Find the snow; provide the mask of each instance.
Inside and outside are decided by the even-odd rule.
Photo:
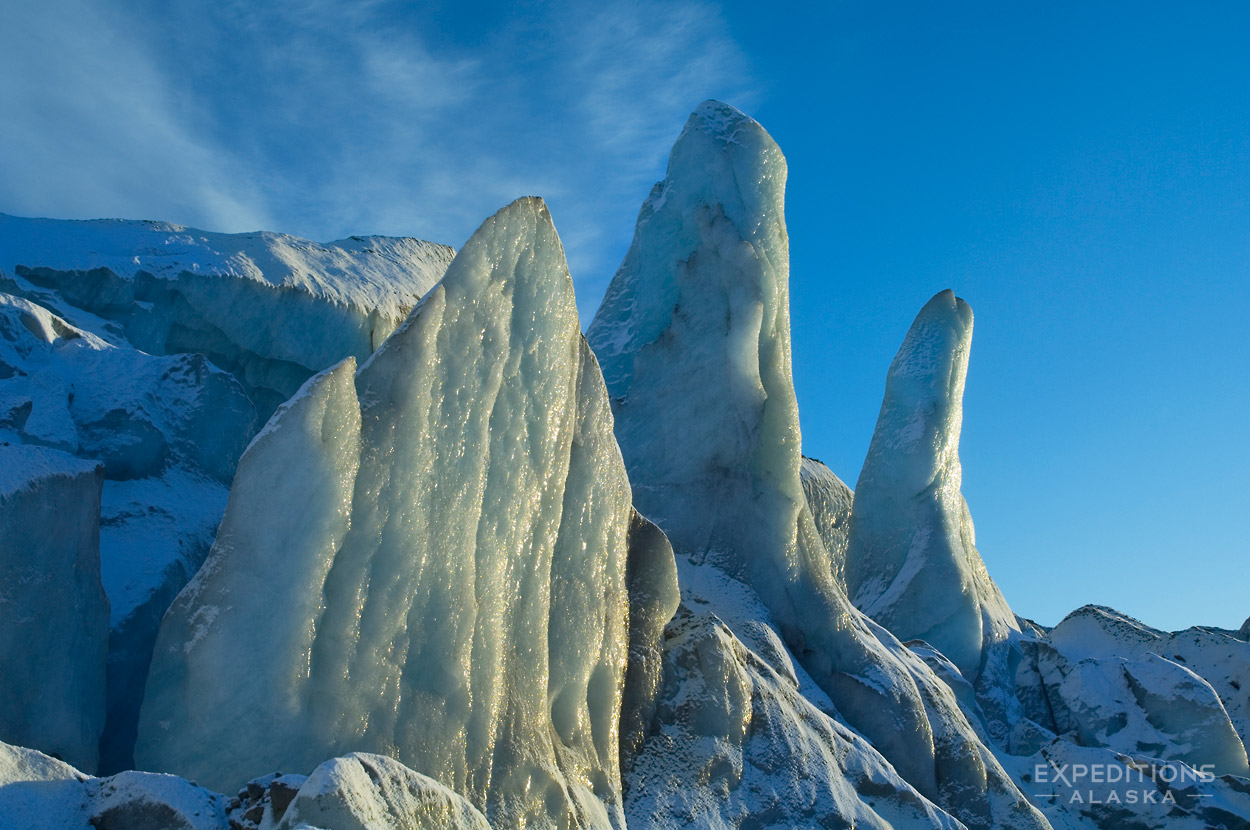
[[[658,707],[659,731],[649,739],[630,776],[627,809],[631,827],[670,828],[703,827],[710,828],[852,826],[870,828],[916,827],[959,828],[964,826],[916,791],[867,743],[801,694],[792,675],[781,673],[745,645],[716,615],[683,606],[669,632],[664,668],[665,683]]]
[[[354,753],[324,763],[316,768],[301,787],[277,826],[278,830],[295,830],[312,827],[339,830],[491,830],[486,818],[465,799],[430,778],[416,773],[390,757],[364,753]]]
[[[100,764],[109,772],[130,766],[135,723],[152,646],[160,619],[174,596],[198,568],[210,546],[224,508],[235,463],[255,425],[255,410],[238,381],[199,355],[154,356],[101,339],[28,300],[0,292],[0,364],[8,368],[0,379],[0,442],[56,447],[103,466],[105,481],[95,521],[99,521],[99,571],[111,605],[109,650],[108,711]],[[20,481],[38,474],[29,453],[0,472],[6,481]],[[95,770],[95,760],[80,765]]]
[[[244,454],[213,553],[165,616],[143,706],[137,757],[146,768],[172,770],[223,789],[275,768],[301,772],[342,751],[382,752],[452,788],[500,824],[620,826],[619,726],[630,632],[625,560],[633,507],[601,376],[579,330],[571,281],[557,235],[542,200],[522,198],[489,219],[460,252],[442,281],[352,379],[349,363],[314,378]]]
[[[185,273],[235,278],[262,283],[275,288],[296,288],[332,304],[354,307],[366,313],[375,310],[386,316],[401,319],[418,299],[441,277],[455,252],[445,246],[405,237],[356,236],[322,244],[285,234],[262,231],[236,234],[214,233],[164,222],[108,219],[82,221],[23,218],[0,213],[0,268],[12,275],[18,266],[65,271],[89,271],[103,267],[124,280],[132,280],[142,272],[163,280],[177,281]]]
[[[114,220],[68,221],[17,218],[0,214],[0,269],[13,276],[0,279],[0,288],[48,306],[61,316],[115,344],[126,343],[151,354],[196,353],[206,355],[241,381],[264,419],[311,375],[349,356],[365,360],[443,274],[454,252],[450,248],[409,238],[357,237],[323,245],[275,233],[219,234],[164,223]]]
[[[1029,716],[1056,734],[1073,733],[1083,745],[1108,747],[1119,752],[1194,765],[1211,764],[1216,772],[1248,776],[1245,742],[1247,698],[1242,681],[1250,681],[1250,645],[1225,632],[1196,628],[1174,633],[1160,632],[1108,608],[1087,606],[1071,614],[1046,635],[1024,645],[1027,658],[1017,673]]]
[[[977,680],[991,651],[1001,651],[1017,627],[1014,615],[989,575],[975,547],[975,534],[967,506],[960,492],[961,470],[958,453],[962,416],[962,401],[974,320],[969,306],[948,290],[933,297],[917,315],[887,374],[885,395],[870,447],[856,486],[846,554],[846,586],[855,605],[903,640],[924,639],[950,659],[969,680]]]
[[[98,760],[98,743],[105,715],[105,681],[109,604],[100,580],[98,520],[103,472],[99,466],[48,448],[0,445],[0,633],[0,739],[56,754],[79,766],[94,769]]]

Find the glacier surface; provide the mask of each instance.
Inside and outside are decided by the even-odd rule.
[[[199,567],[209,548],[224,508],[235,463],[255,425],[255,409],[237,380],[199,355],[155,356],[104,340],[25,299],[0,292],[0,440],[20,446],[53,448],[103,465],[104,484],[94,518],[99,539],[98,568],[112,609],[104,631],[109,640],[108,703],[99,764],[110,772],[130,767],[134,733],[147,667],[160,619],[175,595]],[[5,473],[18,479],[38,474],[28,457],[13,460]],[[32,509],[27,534],[41,535],[40,514]],[[76,759],[79,766],[96,771],[96,762]],[[17,545],[18,535],[9,535],[0,546]]]
[[[162,222],[111,220],[73,221],[19,218],[0,213],[0,270],[11,276],[0,280],[0,290],[28,297],[113,343],[121,339],[150,354],[194,353],[204,355],[241,379],[260,412],[262,422],[310,376],[350,355],[362,361],[403,321],[409,311],[443,274],[455,251],[447,247],[410,238],[356,237],[323,244],[279,233],[219,234]]]

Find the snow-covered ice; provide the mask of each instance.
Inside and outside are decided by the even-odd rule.
[[[309,776],[284,812],[275,830],[299,830],[303,828],[331,828],[335,830],[491,830],[483,815],[465,799],[432,779],[414,772],[392,758],[382,755],[354,753],[322,763]]]
[[[410,238],[356,237],[324,244],[276,233],[219,234],[162,222],[109,220],[73,221],[21,218],[0,214],[0,270],[8,274],[0,289],[46,304],[61,316],[114,342],[121,339],[150,354],[196,353],[205,355],[243,381],[264,418],[314,373],[352,355],[362,361],[401,323],[411,308],[442,275],[455,251],[447,247]]]
[[[98,514],[100,574],[111,605],[109,644],[108,714],[100,762],[107,771],[128,767],[147,666],[159,621],[171,600],[202,563],[221,517],[235,464],[255,426],[255,409],[237,380],[199,355],[154,356],[101,339],[28,300],[0,292],[0,440],[22,445],[54,447],[103,465],[105,481]],[[17,478],[34,476],[38,470],[15,461],[5,474]],[[80,766],[95,771],[95,762],[80,761]]]
[[[0,739],[55,754],[79,766],[94,770],[98,759],[98,744],[105,717],[105,680],[109,603],[100,579],[99,518],[103,470],[99,464],[81,460],[52,448],[0,445]]]
[[[227,830],[226,798],[173,775],[128,771],[106,778],[90,777],[69,765],[36,751],[0,742],[0,823],[6,828],[29,830]]]

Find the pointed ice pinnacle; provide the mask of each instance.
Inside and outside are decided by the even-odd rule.
[[[224,790],[273,769],[307,773],[325,758],[355,750],[388,754],[468,798],[498,826],[622,826],[619,727],[623,704],[628,649],[647,645],[631,637],[626,568],[633,505],[598,364],[581,335],[564,252],[543,201],[522,198],[487,220],[453,261],[445,277],[353,378],[350,362],[316,377],[276,414],[242,458],[218,541],[204,568],[173,605],[162,626],[143,709],[137,759],[150,768],[176,771]],[[642,579],[659,602],[677,591],[654,586],[668,567]],[[638,561],[655,566],[664,546],[658,545]]]
[[[767,604],[791,649],[844,713],[918,788],[933,791],[934,741],[920,695],[905,666],[880,642],[834,581],[831,561],[808,509],[802,484],[799,421],[791,370],[788,301],[788,242],[784,219],[785,158],[761,125],[729,106],[709,100],[691,116],[673,148],[665,180],[655,186],[640,212],[633,242],[588,331],[612,396],[617,432],[638,509],[662,527],[680,554],[713,562],[753,587]]]
[[[884,400],[868,453],[855,489],[845,569],[848,593],[857,606],[902,640],[924,639],[952,661],[969,681],[977,680],[986,650],[1006,641],[1011,630],[1019,630],[1014,616],[976,551],[973,524],[960,490],[961,472],[958,450],[962,418],[962,404],[973,326],[972,308],[948,290],[934,296],[917,315],[888,372]]]

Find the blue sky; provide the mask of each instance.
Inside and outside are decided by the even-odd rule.
[[[1250,612],[1245,565],[1250,559],[1250,349],[1245,333],[1250,294],[1250,6],[1236,3],[1019,3],[775,4],[690,2],[580,3],[203,2],[0,0],[0,211],[26,216],[158,218],[225,232],[272,228],[323,240],[363,233],[411,235],[459,245],[486,216],[520,194],[545,196],[566,244],[586,321],[630,241],[635,214],[689,111],[706,97],[725,99],[762,121],[788,155],[794,359],[806,449],[853,485],[877,415],[886,369],[914,314],[933,293],[951,286],[977,313],[962,444],[965,489],[986,563],[1017,612],[1051,625],[1083,602],[1107,603],[1163,628],[1205,623],[1237,628]]]

